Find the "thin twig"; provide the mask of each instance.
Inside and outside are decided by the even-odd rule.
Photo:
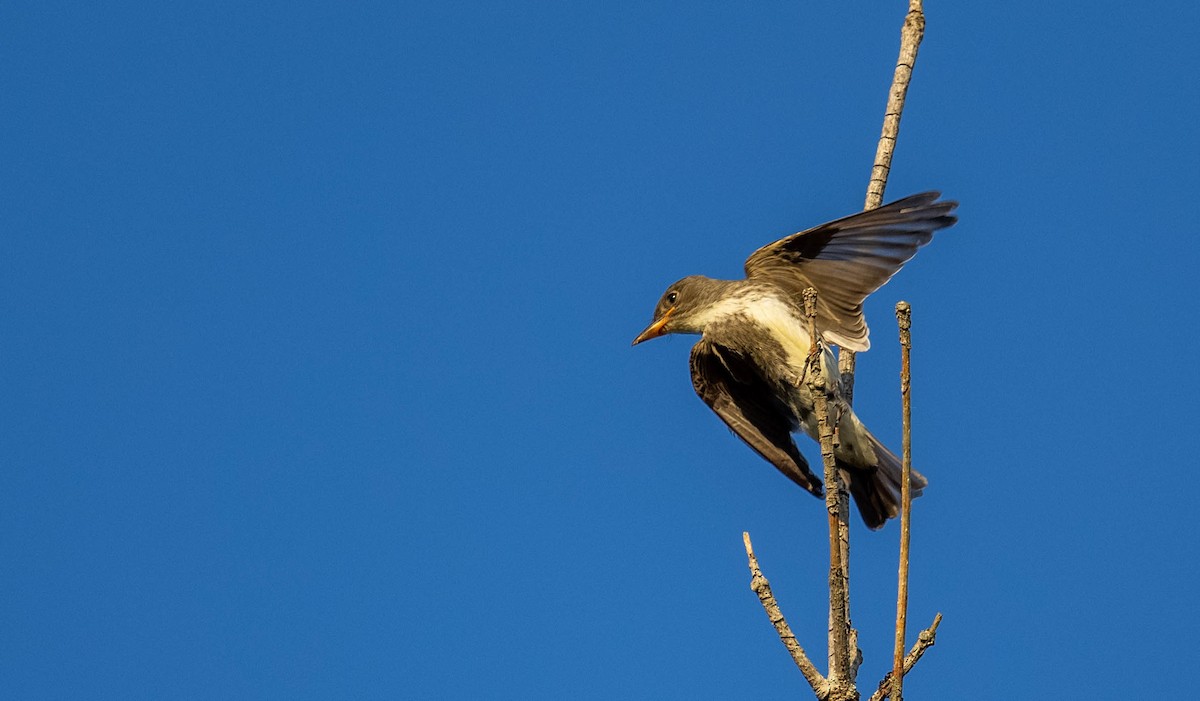
[[[865,210],[877,208],[882,204],[896,144],[905,101],[925,27],[922,0],[909,0],[909,8],[901,33],[901,44],[864,205]],[[911,508],[911,435],[910,368],[909,364],[911,307],[902,301],[896,308],[900,329],[902,356],[903,448],[900,562],[898,580],[897,616],[891,691],[894,701],[902,701],[902,688],[905,665],[903,654],[906,625]],[[853,371],[854,359],[852,354],[845,361]],[[940,613],[931,629],[935,630],[940,618]]]
[[[908,595],[911,506],[911,381],[910,355],[911,349],[911,305],[901,300],[896,306],[896,316],[898,321],[901,350],[902,443],[901,517],[897,604],[891,698],[895,701],[903,701],[904,656]]]
[[[845,480],[839,478],[838,507],[838,536],[841,555],[841,577],[845,585],[842,589],[848,634],[847,653],[849,657],[848,678],[852,685],[857,677],[858,668],[863,655],[858,647],[858,634],[852,623],[850,601],[850,552],[849,534],[850,528],[850,495]],[[833,422],[836,440],[837,419]],[[840,478],[841,474],[839,469],[838,474]]]
[[[892,83],[889,93],[879,140],[865,199],[864,210],[874,209],[882,204],[899,132],[900,123],[907,93],[925,27],[925,19],[922,0],[909,0],[909,9],[902,28],[900,49]],[[852,404],[855,366],[855,354],[842,348],[839,352],[839,367],[843,400]]]
[[[829,419],[828,397],[824,370],[822,366],[823,347],[815,325],[817,290],[808,287],[803,293],[804,305],[812,348],[809,359],[808,381],[812,394],[817,422],[817,430],[824,467],[824,480],[829,529],[830,561],[829,576],[830,598],[829,645],[829,678],[831,699],[848,698],[846,687],[853,693],[854,681],[850,675],[851,665],[850,658],[847,584],[843,563],[839,521],[846,520],[840,506],[841,478],[834,459],[833,428]]]
[[[900,51],[888,100],[880,138],[863,209],[869,210],[879,207],[882,203],[899,131],[901,117],[910,81],[925,27],[922,0],[909,0],[909,9],[902,29]]]
[[[816,668],[796,639],[783,615],[771,590],[767,579],[762,573],[752,547],[749,532],[743,532],[743,538],[752,577],[751,588],[756,594],[776,631],[795,663],[819,698],[823,698],[827,692],[827,680]]]
[[[942,613],[937,613],[930,627],[921,632],[904,660],[903,673],[907,674],[922,656],[927,648],[935,645],[936,633],[942,619]],[[889,697],[893,673],[889,671],[880,682],[877,689],[871,696],[868,701],[881,701]]]

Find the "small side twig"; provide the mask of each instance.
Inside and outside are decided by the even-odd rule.
[[[942,614],[938,613],[930,626],[919,634],[918,638],[904,659],[903,673],[907,674],[922,657],[927,648],[935,645],[936,633],[942,619]],[[893,673],[889,671],[880,682],[878,688],[870,697],[868,701],[882,701],[890,696]]]
[[[851,625],[849,632],[849,650],[851,651],[850,668],[850,678],[856,680],[861,665],[863,661],[863,655],[861,650],[858,645],[858,631]]]
[[[854,390],[854,375],[856,368],[856,354],[852,351],[844,349],[839,349],[838,357],[841,397],[848,405],[852,405]]]
[[[762,573],[752,547],[751,539],[747,531],[742,533],[751,575],[751,589],[755,592],[777,633],[797,666],[815,692],[818,698],[824,698],[827,693],[827,680],[816,668],[796,639],[779,607],[766,578]]]
[[[898,574],[898,587],[891,697],[895,701],[903,701],[904,656],[908,594],[910,533],[912,500],[911,489],[911,369],[910,365],[911,343],[911,305],[903,300],[896,304],[896,316],[898,321],[901,350],[902,443],[902,460],[900,548]]]

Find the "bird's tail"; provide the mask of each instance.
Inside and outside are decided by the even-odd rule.
[[[877,439],[855,418],[857,438],[865,444],[844,460],[837,456],[836,463],[848,483],[850,492],[866,525],[873,530],[881,528],[887,520],[898,515],[901,501],[902,469],[901,460]],[[913,498],[921,495],[924,487],[928,485],[926,478],[914,469],[911,473],[911,490]],[[875,464],[871,465],[869,460],[855,459],[874,453]],[[861,450],[869,445],[870,450]]]

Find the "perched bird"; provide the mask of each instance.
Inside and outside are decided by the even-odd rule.
[[[817,289],[816,330],[824,341],[855,352],[869,349],[868,330],[861,307],[865,298],[889,280],[940,229],[954,225],[956,202],[938,201],[939,192],[915,195],[783,238],[755,251],[745,262],[745,280],[721,280],[698,276],[686,277],[670,286],[656,305],[652,323],[634,339],[633,345],[665,334],[702,334],[690,355],[691,376],[696,393],[743,441],[797,484],[818,497],[823,495],[823,484],[800,453],[790,433],[801,429],[815,440],[818,436],[813,394],[804,375],[812,344],[803,307],[802,292],[809,287]],[[828,346],[822,354],[822,369],[827,379],[830,419],[840,416],[835,461],[866,525],[875,530],[898,513],[902,474],[900,460],[868,431],[840,394],[838,369]],[[917,497],[928,480],[913,470],[910,489]]]

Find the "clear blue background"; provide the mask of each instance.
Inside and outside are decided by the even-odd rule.
[[[689,388],[686,336],[629,348],[666,284],[688,273],[739,276],[745,254],[773,239],[861,208],[895,60],[905,3],[857,2],[5,3],[0,13],[0,688],[3,698],[451,698],[456,699],[805,698],[805,688],[750,590],[740,533],[748,530],[787,615],[815,659],[824,659],[826,539],[822,508],[734,439]],[[892,305],[905,298],[915,306],[915,460],[933,484],[915,510],[911,627],[945,613],[937,643],[906,684],[909,699],[1154,698],[1191,694],[1197,626],[1197,227],[1200,4],[1055,3],[932,3],[888,192],[889,199],[932,188],[960,201],[961,224],[940,236],[867,305],[875,348],[861,358],[856,406],[881,438],[899,448],[898,354]],[[853,597],[868,692],[889,665],[897,527],[870,534],[855,520]]]

